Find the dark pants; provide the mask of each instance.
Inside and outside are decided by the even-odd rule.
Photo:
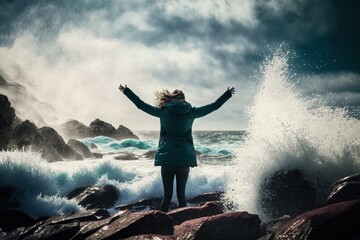
[[[165,212],[169,211],[169,205],[172,198],[173,192],[173,182],[175,176],[176,178],[176,184],[177,196],[179,204],[179,207],[186,207],[185,188],[189,173],[189,167],[161,167],[161,173],[164,191],[164,196],[163,200],[161,204],[161,210]]]

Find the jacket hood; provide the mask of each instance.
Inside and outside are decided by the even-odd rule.
[[[165,107],[171,112],[177,114],[183,114],[188,113],[191,109],[192,108],[191,104],[185,101],[182,101],[172,100],[167,103],[166,103]]]

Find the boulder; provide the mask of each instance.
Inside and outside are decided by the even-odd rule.
[[[73,138],[78,139],[85,138],[94,137],[93,133],[92,133],[90,128],[84,124],[76,120],[71,120],[59,126],[60,131],[68,138]]]
[[[0,229],[1,229],[6,232],[10,232],[20,227],[27,227],[31,225],[35,224],[36,220],[30,216],[20,211],[13,209],[8,209],[6,210],[1,210],[0,213]]]
[[[0,130],[6,128],[11,127],[16,116],[15,113],[15,109],[11,107],[11,104],[7,97],[7,96],[0,94]]]
[[[45,220],[46,224],[61,224],[68,223],[76,221],[83,222],[92,221],[96,221],[110,217],[110,216],[109,212],[105,209],[103,209],[99,208],[99,209],[86,210],[77,212],[72,212],[68,214],[61,215],[48,218]]]
[[[209,240],[226,239],[232,239],[251,240],[259,238],[261,234],[260,224],[260,220],[258,216],[254,214],[250,214],[246,212],[227,212],[219,215],[204,217],[186,221],[179,225],[175,226],[174,236],[179,240],[186,239],[205,239]]]
[[[360,221],[360,199],[350,201],[342,202],[330,205],[307,212],[294,218],[280,227],[273,239],[278,240],[296,239],[299,240],[312,240],[325,239],[329,240],[350,239],[360,239],[359,223]]]
[[[23,197],[24,192],[14,188],[11,186],[3,186],[1,187],[0,188],[0,210],[5,210],[11,208],[16,208],[20,207],[20,204],[21,200]]]
[[[176,238],[174,236],[170,235],[160,235],[150,234],[146,234],[144,235],[139,235],[126,238],[124,239],[127,240],[175,240]]]
[[[283,170],[275,172],[264,180],[261,185],[259,192],[259,204],[263,212],[272,217],[273,218],[277,218],[286,215],[294,216],[307,211],[319,207],[317,196],[321,195],[317,191],[312,182],[308,180],[303,172],[298,169],[291,169],[289,170]]]
[[[181,224],[181,223],[192,219],[215,215],[223,213],[222,205],[221,207],[220,205],[213,202],[208,202],[201,206],[193,206],[180,208],[169,211],[167,214],[174,219],[174,224],[177,225]]]
[[[201,194],[192,198],[188,199],[188,203],[193,204],[200,204],[205,202],[214,201],[221,201],[224,194],[224,192],[220,191],[218,192],[210,192]]]
[[[84,158],[91,158],[92,156],[92,154],[88,147],[83,143],[77,140],[73,139],[69,139],[69,142],[68,140],[67,145],[71,147],[77,152]]]
[[[122,125],[119,125],[118,129],[117,130],[118,133],[122,138],[127,139],[139,139],[130,129]]]
[[[10,140],[11,146],[12,146],[18,149],[23,149],[23,148],[27,149],[31,147],[34,150],[40,150],[40,146],[42,145],[43,141],[38,128],[37,128],[35,124],[31,123],[29,120],[25,120],[25,121],[21,123],[15,127]]]
[[[123,210],[125,211],[119,211],[115,214],[107,218],[100,220],[96,221],[92,221],[87,223],[82,226],[80,230],[72,239],[73,240],[81,240],[91,235],[100,229],[106,226],[117,219],[124,217],[132,212],[128,210]]]
[[[39,129],[39,132],[42,138],[43,142],[42,149],[43,147],[43,154],[44,158],[50,159],[53,157],[48,153],[53,153],[56,157],[56,159],[59,155],[61,158],[72,159],[81,160],[82,156],[75,151],[69,146],[65,143],[63,139],[53,128],[49,127],[43,127]]]
[[[123,210],[128,209],[134,212],[135,211],[154,210],[159,210],[162,200],[162,198],[151,198],[149,199],[143,199],[136,202],[131,203],[115,207],[115,209],[119,210]],[[175,203],[171,202],[169,208],[170,209],[174,209],[178,206]]]
[[[150,211],[138,212],[132,213],[123,218],[119,218],[112,222],[108,225],[102,228],[87,238],[87,240],[91,240],[96,239],[96,240],[109,239],[123,239],[132,236],[146,234],[173,235],[173,222],[171,217],[160,211],[152,210]]]
[[[118,154],[115,156],[113,157],[117,160],[136,160],[140,159],[133,153],[129,152],[123,152],[119,154]]]
[[[107,185],[103,187],[95,186],[88,186],[86,187],[78,188],[74,190],[68,194],[68,198],[70,199],[74,198],[78,203],[79,204],[87,209],[102,208],[109,208],[113,206],[119,198],[119,193],[115,186],[109,185]]]
[[[356,199],[360,199],[360,174],[354,174],[356,175],[349,176],[341,179],[336,182],[331,186],[327,199],[327,204],[332,204],[338,202],[352,200]]]

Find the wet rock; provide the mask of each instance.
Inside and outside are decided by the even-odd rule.
[[[71,159],[81,160],[82,158],[80,154],[79,154],[66,144],[63,139],[53,128],[47,127],[43,127],[39,129],[40,134],[43,140],[43,148],[49,149],[51,150],[55,150],[62,158]]]
[[[144,158],[151,159],[155,159],[156,151],[155,150],[151,150],[146,152],[142,155]]]
[[[131,213],[131,211],[127,210],[123,210],[125,211],[119,211],[115,214],[114,215],[104,219],[96,221],[89,222],[83,225],[80,230],[72,239],[73,240],[81,240],[91,235],[103,227],[107,226],[109,224],[114,221],[127,215]]]
[[[72,138],[79,139],[85,138],[94,137],[94,134],[92,133],[90,128],[84,124],[76,120],[71,120],[59,126],[60,131],[68,138]]]
[[[330,205],[307,212],[296,217],[282,226],[275,235],[274,240],[296,239],[299,240],[312,240],[325,239],[329,240],[350,239],[360,239],[359,225],[360,219],[360,200],[354,200],[350,201],[342,202]]]
[[[124,139],[139,139],[130,129],[122,125],[119,125],[119,126],[117,130],[118,134]]]
[[[170,235],[158,235],[150,234],[146,234],[144,235],[139,235],[126,238],[124,239],[127,240],[175,240],[176,238],[174,236]]]
[[[162,198],[152,198],[148,199],[143,199],[136,202],[118,206],[114,209],[121,210],[123,210],[128,209],[134,212],[136,211],[153,210],[159,210],[162,200]],[[174,209],[178,206],[175,203],[171,202],[169,208],[170,209]]]
[[[167,213],[168,215],[174,219],[174,224],[177,225],[181,224],[181,223],[192,219],[215,215],[223,213],[222,205],[221,207],[220,205],[213,202],[208,202],[201,206],[197,206],[185,207],[172,210]]]
[[[76,212],[74,212],[67,214],[48,218],[44,221],[48,224],[55,224],[68,223],[76,221],[82,222],[91,221],[96,221],[110,217],[110,215],[108,211],[104,209],[95,209],[91,210],[88,210]]]
[[[78,203],[79,204],[87,209],[102,208],[109,208],[113,206],[119,198],[119,193],[115,186],[109,185],[107,185],[103,187],[94,186],[90,186],[86,187],[78,188],[69,193],[68,196],[69,199],[75,198]]]
[[[221,201],[224,194],[225,193],[221,191],[219,192],[210,192],[202,194],[201,194],[190,199],[188,199],[188,203],[193,204],[198,204],[206,202],[215,201]]]
[[[11,208],[17,208],[20,206],[20,202],[23,196],[23,191],[21,191],[12,187],[13,186],[2,186],[4,187],[0,187],[0,210],[5,210]]]
[[[151,210],[153,211],[138,212],[132,213],[123,218],[119,218],[108,225],[102,228],[87,238],[89,240],[98,239],[96,240],[107,239],[123,239],[127,237],[146,234],[173,235],[173,223],[171,217],[164,213],[160,211]]]
[[[124,153],[117,154],[114,158],[117,160],[137,160],[139,159],[134,153],[126,152],[122,152]]]
[[[67,145],[71,147],[77,152],[84,158],[91,158],[92,156],[92,154],[88,147],[83,143],[77,140],[73,139],[69,139],[69,142],[68,140]]]
[[[18,149],[24,149],[22,148],[29,149],[31,146],[33,150],[40,150],[40,146],[42,145],[43,141],[43,140],[38,129],[35,124],[31,123],[29,120],[25,120],[25,121],[21,123],[15,127],[10,140],[11,145]]]
[[[5,210],[1,210],[0,213],[0,228],[5,232],[10,232],[17,228],[22,227],[27,227],[34,224],[36,220],[30,216],[20,211],[13,209],[9,209]]]
[[[347,201],[349,200],[360,199],[360,174],[356,174],[356,175],[349,176],[341,179],[336,182],[331,186],[327,200],[327,204],[332,204],[338,202]]]
[[[319,194],[313,184],[307,179],[303,172],[298,169],[293,169],[289,170],[283,170],[275,172],[270,176],[264,179],[261,185],[259,195],[260,195],[259,202],[260,207],[265,213],[273,218],[277,218],[284,215],[289,215],[294,216],[315,208],[319,206],[317,197]]]
[[[187,239],[205,239],[209,240],[226,239],[238,239],[251,240],[259,238],[261,233],[260,224],[260,220],[258,216],[254,214],[250,214],[246,212],[225,212],[227,213],[219,214],[214,216],[206,217],[199,218],[183,222],[182,224],[175,226],[175,230],[174,235],[178,240]]]
[[[10,101],[8,100],[7,96],[0,94],[0,130],[2,129],[11,127],[16,116],[15,114],[15,110],[11,105]]]

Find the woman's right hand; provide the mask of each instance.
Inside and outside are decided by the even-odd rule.
[[[125,83],[124,87],[121,83],[119,87],[118,87],[121,92],[123,92],[127,87],[127,86]]]

